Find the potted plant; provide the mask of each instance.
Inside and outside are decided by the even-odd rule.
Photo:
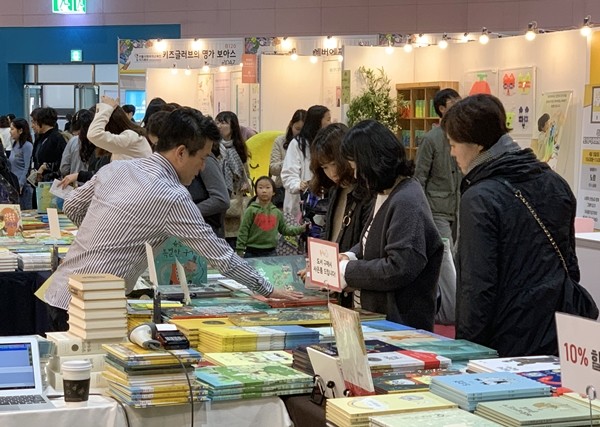
[[[404,100],[400,94],[395,98],[390,97],[390,81],[382,68],[374,70],[362,66],[357,70],[365,84],[365,88],[362,94],[353,98],[350,103],[347,113],[348,126],[352,126],[362,120],[370,119],[374,119],[387,126],[392,132],[396,133],[399,127],[398,122],[398,114],[403,111],[409,108],[409,101]]]

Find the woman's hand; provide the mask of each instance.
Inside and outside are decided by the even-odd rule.
[[[110,105],[113,109],[120,105],[119,97],[115,99],[105,95],[104,95],[102,96],[101,97],[101,102],[105,104]]]
[[[303,192],[307,189],[308,189],[309,183],[309,181],[301,181],[300,186],[300,191]]]
[[[277,299],[296,300],[302,299],[304,295],[300,292],[295,291],[291,291],[273,290],[273,291],[269,296],[269,298]]]
[[[73,173],[66,176],[62,179],[59,185],[59,187],[63,188],[63,189],[77,181],[78,175],[77,173]]]
[[[303,281],[305,281],[307,274],[307,269],[305,268],[303,269],[302,269],[297,272],[297,276]]]

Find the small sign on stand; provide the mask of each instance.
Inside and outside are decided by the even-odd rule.
[[[592,406],[591,401],[596,399],[596,394],[600,389],[600,346],[597,341],[600,333],[600,323],[589,319],[563,313],[556,312],[556,319],[562,386],[587,396],[590,406],[590,419]]]
[[[342,292],[340,277],[339,264],[338,258],[339,254],[338,244],[336,243],[309,237],[308,240],[308,268],[310,275],[311,287],[320,287],[328,289],[329,291]]]

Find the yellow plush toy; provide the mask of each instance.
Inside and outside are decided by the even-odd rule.
[[[253,182],[255,182],[257,178],[268,175],[271,151],[274,140],[284,132],[279,131],[264,131],[253,136],[246,141],[247,146],[251,156],[248,163],[250,171],[250,176]]]

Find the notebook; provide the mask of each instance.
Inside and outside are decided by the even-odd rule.
[[[41,374],[38,343],[35,337],[0,337],[0,411],[11,411],[30,410],[51,409],[55,407],[44,395]]]

